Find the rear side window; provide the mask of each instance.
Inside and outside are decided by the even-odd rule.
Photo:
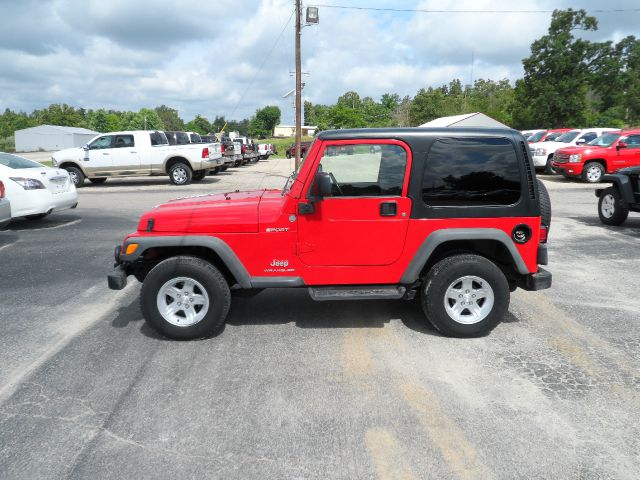
[[[518,159],[513,144],[504,138],[447,138],[436,141],[429,152],[425,165],[422,186],[422,195],[424,203],[431,206],[508,205],[514,204],[519,200],[521,193],[520,171]]]
[[[585,133],[580,139],[586,141],[584,142],[589,142],[593,140],[598,137],[597,133],[593,132],[587,132],[589,133]]]
[[[115,137],[114,144],[114,148],[123,148],[134,147],[134,139],[133,135],[116,135]]]
[[[150,137],[151,145],[153,146],[164,145],[168,145],[169,143],[166,136],[163,132],[155,131],[154,132],[150,132]]]
[[[199,134],[195,134],[191,133],[193,134],[189,134],[190,141],[195,144],[198,143],[203,143]]]
[[[393,145],[360,144],[354,145],[327,146],[325,150],[318,170],[330,173],[333,179],[332,192],[332,197],[375,196],[398,196],[402,194],[402,190],[407,162],[407,153],[401,146]]]
[[[629,135],[626,139],[622,140],[627,143],[627,148],[631,149],[635,149],[640,148],[640,135]]]

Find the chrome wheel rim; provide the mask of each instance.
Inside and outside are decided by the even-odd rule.
[[[597,182],[600,178],[602,174],[601,170],[598,166],[592,166],[587,169],[587,179],[592,182]]]
[[[615,211],[615,200],[612,194],[606,194],[602,199],[601,205],[601,209],[602,215],[606,218],[611,218]]]
[[[208,311],[210,304],[208,295],[205,289],[201,283],[189,277],[177,277],[166,282],[159,290],[157,296],[157,307],[159,312],[166,321],[173,325],[180,327],[188,327],[197,324],[204,318]]]
[[[187,179],[187,173],[185,169],[181,167],[179,167],[174,169],[172,174],[173,178],[176,183],[185,183]]]
[[[487,281],[477,276],[465,276],[457,279],[450,284],[445,293],[444,302],[445,309],[450,318],[458,323],[467,325],[477,323],[485,319],[491,313],[495,299],[493,290]]]
[[[77,172],[69,171],[68,172],[69,176],[71,179],[74,185],[77,185],[78,183],[78,175],[75,173]]]

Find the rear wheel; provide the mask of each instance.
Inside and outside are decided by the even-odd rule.
[[[101,177],[103,178],[89,178],[89,181],[94,184],[101,184],[105,183],[107,179],[106,177]]]
[[[169,170],[169,175],[171,183],[178,185],[185,185],[189,184],[192,180],[193,172],[189,165],[182,162],[179,162],[172,165]]]
[[[495,264],[483,257],[472,254],[460,254],[445,258],[432,267],[425,279],[421,300],[423,310],[427,318],[434,327],[446,336],[461,337],[477,337],[489,332],[502,320],[509,306],[510,296],[509,285],[503,273]]]
[[[207,337],[219,331],[224,324],[230,305],[230,290],[224,277],[212,264],[199,258],[187,256],[177,256],[165,260],[158,264],[146,275],[141,291],[141,309],[146,321],[157,331],[164,336],[175,339],[191,339]]]
[[[69,166],[64,168],[68,173],[70,177],[76,188],[79,188],[83,186],[85,180],[85,176],[82,171],[78,168],[73,166]]]
[[[621,224],[628,218],[629,208],[623,200],[617,188],[613,187],[608,187],[601,192],[598,204],[598,212],[600,220],[603,224],[616,226]]]
[[[604,168],[601,163],[595,162],[589,162],[584,166],[582,174],[582,179],[589,183],[599,183],[605,173]]]

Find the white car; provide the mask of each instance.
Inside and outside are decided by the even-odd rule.
[[[5,190],[4,183],[0,180],[0,229],[4,228],[11,220],[11,208],[9,200],[5,197]]]
[[[0,180],[4,185],[6,198],[10,201],[11,218],[26,217],[32,219],[41,218],[55,211],[77,207],[78,197],[74,184],[66,170],[58,168],[50,168],[31,160],[12,154],[0,153]]]
[[[584,145],[606,132],[620,130],[615,128],[587,128],[585,129],[575,129],[567,132],[558,137],[553,141],[546,141],[529,144],[533,157],[533,162],[536,169],[544,169],[546,173],[553,173],[551,162],[555,151],[561,148],[572,146]]]

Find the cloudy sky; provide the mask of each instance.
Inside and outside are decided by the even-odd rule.
[[[164,104],[177,109],[186,121],[198,113],[212,119],[217,115],[238,119],[249,116],[262,106],[273,103],[282,109],[284,122],[293,120],[292,102],[281,97],[294,87],[294,61],[293,0],[0,0],[0,108],[28,111],[55,103],[67,103],[78,107],[132,110]],[[320,25],[303,28],[303,70],[307,72],[304,98],[316,103],[334,103],[339,95],[351,89],[378,99],[385,92],[414,95],[419,88],[440,85],[458,77],[469,83],[472,51],[474,56],[473,78],[516,79],[522,75],[521,59],[528,55],[531,42],[547,31],[551,13],[428,13],[349,10],[320,6]],[[333,5],[432,10],[550,10],[557,8],[585,8],[599,19],[600,30],[588,38],[617,40],[631,34],[639,35],[640,12],[594,12],[600,9],[638,9],[638,0],[519,0],[323,0],[307,5]]]

